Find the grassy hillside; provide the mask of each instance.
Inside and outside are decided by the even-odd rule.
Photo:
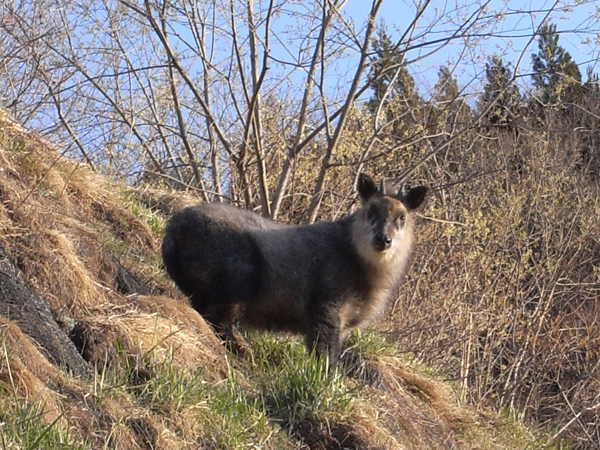
[[[496,411],[466,405],[456,385],[402,355],[397,347],[375,331],[352,335],[345,356],[345,370],[334,372],[305,352],[302,344],[289,337],[255,334],[245,335],[252,349],[242,361],[226,353],[204,321],[187,304],[162,271],[159,257],[160,233],[169,213],[196,199],[182,194],[128,188],[110,183],[81,165],[65,159],[54,147],[18,126],[0,111],[0,245],[5,253],[3,269],[23,292],[28,288],[40,304],[48,304],[59,333],[69,336],[88,368],[77,371],[59,360],[46,339],[36,337],[35,326],[7,308],[0,322],[0,448],[54,449],[58,448],[165,449],[196,448],[335,449],[420,449],[425,448],[498,449],[555,448],[546,435]],[[5,295],[0,303],[15,302]]]

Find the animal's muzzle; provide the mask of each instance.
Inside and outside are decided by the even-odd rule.
[[[392,240],[387,234],[383,233],[378,233],[380,234],[375,235],[373,241],[373,245],[375,249],[379,251],[383,251],[387,249],[391,246]]]

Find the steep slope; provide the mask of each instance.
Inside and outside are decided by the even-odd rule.
[[[306,355],[301,344],[286,338],[256,335],[247,336],[254,351],[242,362],[227,354],[201,317],[192,310],[162,272],[158,254],[160,234],[166,215],[194,198],[152,191],[141,192],[112,184],[83,165],[66,159],[55,147],[11,121],[0,111],[0,345],[0,447],[6,448],[105,448],[126,449],[215,448],[399,448],[542,448],[541,440],[522,425],[487,412],[486,416],[462,405],[451,386],[425,374],[426,370],[406,361],[375,334],[355,335],[346,357],[348,374],[329,372],[324,364]]]

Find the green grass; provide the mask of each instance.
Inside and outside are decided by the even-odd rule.
[[[170,430],[194,429],[195,441],[185,444],[192,448],[237,449],[247,448],[284,449],[297,448],[302,424],[326,425],[352,424],[363,406],[371,401],[364,383],[348,375],[345,367],[331,371],[326,360],[307,352],[302,343],[268,334],[251,333],[246,336],[251,348],[244,360],[230,359],[235,365],[221,381],[212,382],[202,368],[192,371],[185,371],[170,360],[158,361],[150,351],[140,361],[126,360],[118,372],[106,367],[95,380],[92,397],[98,414],[110,403],[132,404],[138,415],[126,420],[115,418],[115,423],[104,423],[109,427],[127,427],[152,448],[156,435],[155,424],[161,423]],[[66,417],[60,418],[49,424],[43,420],[41,409],[11,396],[0,388],[0,450],[16,448],[29,449],[85,449],[91,447],[73,437],[65,425]],[[466,444],[479,441],[481,448],[552,448],[563,449],[539,441],[514,417],[501,416],[492,424],[465,423],[457,441]],[[394,349],[377,332],[354,333],[347,341],[353,351],[365,358],[394,353]],[[123,351],[119,356],[128,358]]]
[[[299,440],[307,439],[312,442],[319,439],[320,430],[342,423],[351,423],[357,410],[355,406],[361,399],[362,385],[354,380],[346,376],[343,368],[331,369],[326,358],[320,358],[306,351],[303,343],[287,338],[281,338],[270,334],[250,333],[246,336],[252,350],[241,366],[250,383],[250,391],[258,395],[257,406],[263,415],[267,417],[272,430],[277,430],[276,437],[284,442],[288,442],[287,448],[297,448]],[[270,443],[269,448],[284,448],[277,446]]]
[[[233,374],[220,384],[213,386],[207,402],[212,420],[208,430],[213,444],[220,448],[246,448],[250,442],[256,443],[259,449],[278,431],[270,421],[261,398],[251,390],[241,389]],[[285,436],[278,436],[278,440],[283,441]]]
[[[347,350],[349,349],[361,356],[365,358],[387,355],[395,355],[397,351],[392,344],[387,341],[386,336],[371,329],[367,329],[365,330],[355,330],[349,335],[344,345]]]
[[[47,450],[66,449],[73,450],[85,450],[89,447],[83,442],[77,442],[70,434],[69,429],[62,426],[59,422],[63,416],[59,415],[51,424],[44,420],[43,408],[39,405],[28,403],[26,399],[10,395],[0,387],[0,449]]]
[[[100,404],[107,399],[115,399],[122,395],[127,395],[135,406],[150,413],[174,430],[182,426],[181,420],[193,421],[200,431],[197,444],[204,448],[229,449],[246,448],[249,443],[280,442],[284,448],[286,437],[282,432],[278,437],[277,432],[269,418],[261,395],[245,382],[239,372],[232,369],[224,380],[217,382],[207,382],[207,377],[202,368],[192,372],[183,370],[170,360],[157,362],[151,354],[147,354],[139,367],[130,367],[127,373],[111,374],[107,372],[105,377],[98,382],[97,392]],[[278,444],[270,448],[279,448]]]
[[[164,216],[143,204],[135,195],[132,191],[125,191],[121,193],[124,206],[135,216],[147,223],[153,233],[159,236],[162,235],[165,223]]]
[[[290,424],[307,419],[320,421],[350,413],[351,399],[360,393],[356,383],[346,377],[341,369],[331,370],[326,358],[318,358],[313,354],[306,352],[302,343],[291,341],[281,341],[268,334],[251,335],[252,353],[252,366],[250,371],[263,399],[264,406],[271,417]]]
[[[250,360],[242,362],[244,376],[237,370],[231,369],[227,377],[219,382],[207,382],[202,369],[192,372],[185,372],[170,361],[157,362],[147,354],[140,368],[131,369],[129,373],[106,377],[97,391],[101,399],[107,396],[114,397],[124,393],[130,397],[136,406],[152,412],[166,422],[176,421],[179,414],[187,416],[192,412],[202,429],[202,445],[226,449],[244,448],[250,443],[256,443],[259,448],[294,448],[286,431],[299,421],[325,422],[351,416],[353,398],[360,394],[359,384],[346,377],[342,370],[330,370],[326,360],[307,353],[301,343],[290,341],[282,341],[268,334],[251,335],[252,350]]]

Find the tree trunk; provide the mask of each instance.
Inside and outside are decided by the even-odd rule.
[[[64,366],[76,376],[87,378],[91,375],[91,367],[87,364],[65,332],[60,328],[53,315],[48,302],[30,289],[22,279],[18,269],[10,260],[2,247],[0,247],[0,315],[16,323],[23,332],[36,342],[51,362],[59,366]]]

